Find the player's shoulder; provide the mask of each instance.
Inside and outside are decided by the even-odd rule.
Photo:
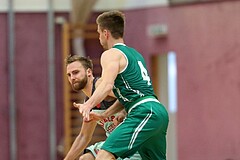
[[[113,48],[110,49],[105,51],[104,51],[101,57],[101,58],[106,59],[117,59],[115,58],[119,59],[122,55],[123,56],[121,51]]]
[[[105,54],[110,54],[117,53],[115,54],[120,53],[123,52],[117,48],[111,48],[103,52],[103,56]]]
[[[96,80],[95,85],[96,89],[101,82],[102,82],[102,78],[100,77]]]

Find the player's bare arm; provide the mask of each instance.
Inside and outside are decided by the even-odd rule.
[[[122,121],[126,118],[127,114],[126,110],[124,109],[122,109],[122,110],[118,112],[117,116],[115,117],[113,121],[116,126],[120,124],[122,122],[124,122]]]
[[[65,160],[73,160],[77,158],[80,154],[87,146],[91,140],[92,138],[92,136],[96,127],[97,123],[96,121],[92,121],[90,122],[83,122],[82,125],[81,130],[79,134],[75,140],[68,153],[64,159]]]
[[[109,94],[113,87],[115,78],[119,72],[120,68],[120,62],[121,56],[122,56],[120,52],[114,49],[111,49],[104,52],[101,57],[102,75],[102,81],[96,89],[92,96],[91,97],[86,103],[82,104],[80,108],[80,112],[86,120],[89,120],[89,114],[91,109],[99,103]]]
[[[123,110],[124,108],[124,107],[117,99],[116,102],[104,112],[102,113],[104,118],[107,117],[108,117],[117,113]]]
[[[110,117],[110,116],[115,114],[118,113],[123,110],[125,111],[124,107],[117,99],[116,102],[104,112],[102,113],[100,113],[90,112],[90,119],[92,120],[96,120],[94,121],[99,120],[109,117]],[[124,116],[125,118],[125,113]]]
[[[113,92],[112,90],[111,90],[108,95],[107,98],[106,96],[104,100],[108,101],[112,101],[112,100],[116,99],[116,97]],[[97,81],[95,85],[96,89],[102,81],[102,80],[101,76]]]

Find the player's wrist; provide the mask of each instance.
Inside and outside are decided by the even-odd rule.
[[[102,113],[101,114],[102,119],[109,117],[108,116],[107,112],[106,111]]]
[[[92,110],[92,107],[93,109],[95,105],[89,100],[84,103],[84,104],[88,110]]]

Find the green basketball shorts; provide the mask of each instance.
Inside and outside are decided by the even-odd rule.
[[[107,151],[113,154],[117,157],[126,158],[124,157],[129,157],[138,151],[141,156],[143,160],[166,160],[166,135],[169,121],[168,114],[165,108],[156,98],[152,97],[148,97],[146,98],[142,98],[142,100],[138,101],[129,109],[128,114],[124,121],[116,128],[106,140],[102,147],[102,149]]]

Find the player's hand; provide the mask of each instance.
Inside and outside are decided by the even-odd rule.
[[[119,112],[113,120],[114,125],[116,125],[116,126],[120,124],[124,119],[126,115],[123,113]]]
[[[80,103],[73,102],[73,105],[74,107],[79,109],[81,105]]]
[[[76,102],[73,103],[74,107],[78,108],[80,113],[82,114],[84,122],[85,121],[90,121],[90,115],[89,117],[90,111],[89,107],[85,104],[75,103]]]
[[[100,120],[105,118],[103,114],[94,112],[90,112],[90,116],[91,120],[99,121]]]
[[[127,114],[125,110],[123,109],[122,111],[118,112],[117,116],[114,118],[113,122],[116,126],[120,124],[122,121],[123,123],[123,121],[125,118]]]

